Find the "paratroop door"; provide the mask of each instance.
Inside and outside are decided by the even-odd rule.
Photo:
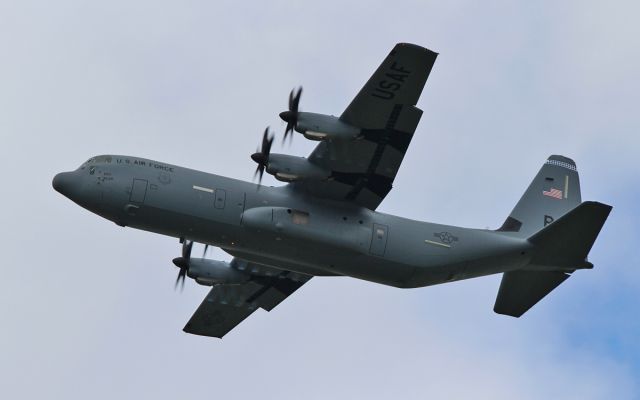
[[[388,235],[388,226],[379,224],[374,224],[370,249],[370,253],[377,256],[384,256],[386,248],[387,241]]]
[[[226,200],[226,191],[223,189],[216,189],[215,192],[215,200],[214,207],[218,209],[224,209]]]
[[[143,203],[146,196],[148,181],[140,179],[134,179],[130,196],[130,202]]]

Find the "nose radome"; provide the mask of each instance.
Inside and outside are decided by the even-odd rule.
[[[72,184],[72,173],[68,172],[62,172],[64,173],[59,173],[53,178],[52,185],[55,190],[64,195],[67,195],[70,188]]]

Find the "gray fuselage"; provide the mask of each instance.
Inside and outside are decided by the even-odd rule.
[[[306,195],[292,184],[279,187],[268,187],[136,157],[111,155],[92,158],[75,171],[58,174],[54,179],[54,187],[79,205],[117,224],[220,247],[230,254],[248,261],[311,275],[343,275],[398,287],[419,287],[518,269],[529,262],[532,248],[528,241],[505,232],[464,228],[416,221],[369,210],[350,203],[326,200]]]

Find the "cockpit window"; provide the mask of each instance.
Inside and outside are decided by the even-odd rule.
[[[89,169],[90,176],[91,174],[92,176],[95,172],[95,168],[96,168],[95,166],[91,166]]]
[[[86,167],[90,165],[110,163],[112,162],[112,156],[108,155],[102,155],[100,156],[92,157],[82,164],[80,168],[84,170]]]
[[[99,164],[107,163],[111,163],[112,161],[112,157],[108,155],[103,155],[95,157],[95,163],[101,163]]]

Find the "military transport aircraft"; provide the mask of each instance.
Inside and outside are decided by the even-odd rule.
[[[270,311],[314,276],[347,276],[401,288],[414,288],[500,273],[504,274],[493,311],[518,318],[570,276],[575,270],[594,268],[586,258],[612,207],[596,202],[581,202],[578,173],[573,160],[556,154],[549,157],[502,226],[496,230],[473,229],[416,221],[375,211],[389,191],[423,112],[415,107],[438,54],[416,45],[401,43],[396,45],[340,117],[299,111],[301,89],[290,92],[289,109],[279,115],[287,122],[284,139],[295,131],[319,143],[308,158],[270,153],[274,137],[265,130],[260,151],[252,155],[260,180],[264,171],[289,184],[279,187],[268,187],[133,156],[105,155],[91,158],[74,171],[56,174],[52,187],[82,207],[118,224],[179,238],[182,244],[182,255],[172,261],[180,269],[176,283],[184,285],[185,275],[212,289],[183,329],[189,333],[221,338],[258,308]],[[191,256],[193,242],[219,247],[234,257],[229,263]]]

